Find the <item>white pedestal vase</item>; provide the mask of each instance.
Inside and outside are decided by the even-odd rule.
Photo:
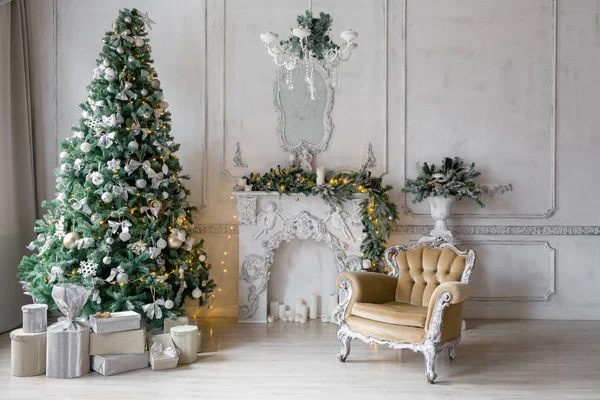
[[[425,242],[440,238],[449,243],[456,243],[456,241],[446,224],[446,220],[451,217],[451,209],[452,205],[455,200],[453,197],[434,196],[436,197],[428,197],[427,199],[430,205],[430,211],[435,223],[433,228],[430,232],[429,236],[425,236],[420,239],[419,242]]]

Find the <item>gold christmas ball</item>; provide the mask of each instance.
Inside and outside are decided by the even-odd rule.
[[[183,242],[175,235],[174,234],[170,234],[167,240],[169,249],[178,249],[182,246]]]
[[[79,234],[75,232],[71,232],[67,234],[66,234],[63,239],[63,244],[65,248],[69,249],[73,249],[77,247],[77,242],[80,238]]]

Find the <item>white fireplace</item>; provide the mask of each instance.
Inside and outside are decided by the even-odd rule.
[[[237,200],[239,231],[239,305],[238,320],[242,323],[263,323],[267,321],[269,281],[272,267],[284,269],[285,265],[274,266],[275,255],[282,243],[297,240],[311,240],[319,242],[330,250],[331,261],[325,264],[336,269],[337,273],[345,271],[357,271],[362,269],[363,263],[360,254],[360,245],[362,238],[361,211],[360,204],[367,196],[358,196],[345,203],[342,208],[333,209],[319,197],[301,195],[281,195],[276,192],[233,192]],[[304,250],[294,255],[294,262],[301,267],[303,260],[311,263],[315,260]],[[306,301],[311,293],[306,293]],[[312,270],[307,267],[307,274]]]

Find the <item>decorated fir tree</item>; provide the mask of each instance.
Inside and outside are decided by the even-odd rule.
[[[28,248],[38,253],[23,258],[19,266],[18,276],[26,291],[39,303],[45,303],[54,308],[51,292],[54,284],[68,282],[92,288],[92,296],[84,308],[84,312],[136,310],[157,325],[180,309],[188,296],[204,305],[215,286],[209,275],[209,268],[201,243],[195,243],[192,237],[192,213],[195,209],[186,202],[190,191],[182,184],[181,165],[175,153],[179,147],[171,135],[171,118],[153,63],[146,27],[151,28],[152,19],[136,10],[123,9],[102,40],[103,45],[91,83],[88,87],[89,97],[81,106],[82,116],[72,136],[61,143],[60,167],[57,171],[56,198],[42,205],[48,209],[42,220],[37,221],[35,229],[38,235]]]

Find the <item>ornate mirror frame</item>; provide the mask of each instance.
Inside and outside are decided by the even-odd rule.
[[[296,145],[291,145],[287,140],[285,136],[285,125],[286,119],[280,98],[280,90],[279,79],[276,79],[273,89],[274,106],[278,116],[277,128],[276,128],[280,144],[284,151],[296,154],[299,159],[303,150],[307,149],[313,156],[326,150],[333,130],[333,124],[331,116],[331,112],[334,104],[334,89],[329,84],[325,83],[327,91],[327,100],[323,116],[324,132],[323,137],[318,144],[309,143],[301,139]],[[316,64],[314,69],[325,78],[329,77],[326,71],[321,65]]]

